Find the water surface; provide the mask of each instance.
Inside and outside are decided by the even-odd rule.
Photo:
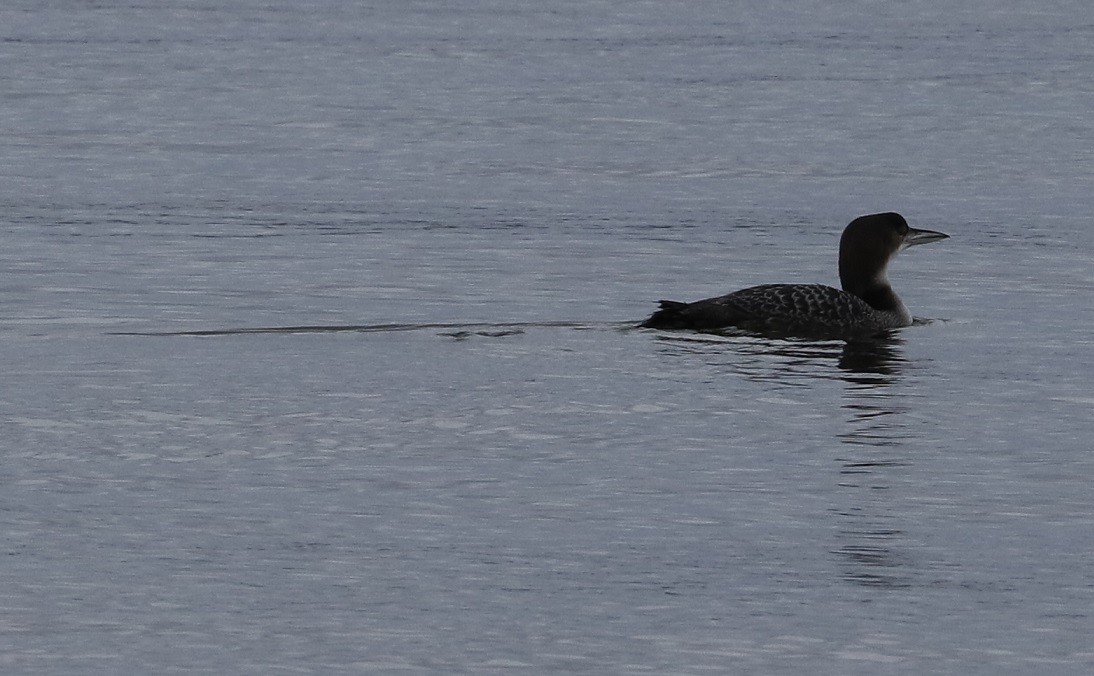
[[[1081,3],[769,5],[604,2],[323,5],[239,2],[230,6],[105,4],[76,8],[16,2],[0,10],[0,131],[0,298],[2,534],[0,664],[17,673],[535,672],[628,673],[1087,673],[1092,668],[1094,517],[1091,228],[1092,21]],[[674,334],[633,328],[663,298],[692,300],[763,282],[834,282],[839,230],[856,215],[891,209],[952,239],[902,254],[889,272],[919,324],[870,344]]]

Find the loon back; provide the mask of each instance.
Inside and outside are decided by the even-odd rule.
[[[771,332],[805,335],[825,335],[840,336],[874,332],[909,325],[910,318],[898,312],[877,311],[859,297],[829,286],[818,284],[768,284],[743,289],[730,294],[691,303],[664,300],[660,302],[660,309],[640,325],[645,328],[711,330],[732,327],[764,333]]]

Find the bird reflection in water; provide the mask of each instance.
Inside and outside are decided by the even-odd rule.
[[[891,335],[887,340],[847,345],[839,366],[846,371],[843,409],[846,413],[847,430],[839,435],[840,451],[836,459],[839,464],[838,506],[832,509],[839,521],[836,531],[839,542],[833,552],[840,558],[843,579],[853,584],[871,587],[896,588],[911,586],[913,580],[909,557],[902,554],[901,542],[907,536],[901,526],[904,520],[891,489],[903,479],[904,468],[909,467],[908,446],[914,437],[906,419],[908,409],[897,385],[908,364],[900,353],[901,339]]]
[[[804,376],[823,379],[840,378],[852,383],[856,382],[882,384],[887,380],[899,375],[905,360],[900,351],[903,340],[896,331],[885,332],[872,337],[853,340],[820,340],[764,335],[754,333],[724,331],[716,333],[679,333],[657,336],[666,353],[680,355],[701,355],[708,367],[725,367],[747,377],[767,381],[778,381],[789,376]],[[833,363],[841,370],[835,373],[829,368]],[[865,376],[860,382],[853,374]]]
[[[908,446],[915,441],[914,428],[906,421],[908,395],[901,385],[910,366],[902,351],[904,340],[897,332],[888,332],[872,338],[852,341],[779,338],[749,334],[676,334],[659,337],[665,351],[678,356],[701,356],[704,369],[724,372],[778,389],[807,390],[819,382],[842,382],[843,398],[839,408],[844,412],[842,431],[835,434],[838,446],[833,458],[838,464],[838,483],[833,487],[836,542],[831,551],[839,559],[842,579],[856,585],[893,588],[909,586],[913,579],[910,557],[900,554],[905,533],[901,526],[904,518],[890,488],[901,480],[909,464]],[[831,397],[826,392],[813,410],[822,409]]]

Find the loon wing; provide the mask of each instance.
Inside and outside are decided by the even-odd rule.
[[[659,310],[640,326],[652,328],[707,330],[735,327],[756,331],[821,332],[841,331],[871,328],[877,313],[862,299],[838,289],[821,284],[772,284],[746,288],[727,295],[688,303],[673,301],[661,301]]]

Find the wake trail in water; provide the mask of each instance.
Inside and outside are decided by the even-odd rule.
[[[578,330],[618,330],[636,328],[636,322],[601,322],[597,323],[562,321],[542,322],[513,322],[491,323],[483,322],[461,323],[434,322],[426,323],[401,323],[346,325],[313,325],[258,327],[239,327],[169,331],[124,331],[108,332],[106,335],[160,337],[206,337],[269,334],[333,333],[348,332],[368,333],[379,332],[401,332],[427,330],[441,330],[443,335],[459,338],[474,335],[497,337],[522,333],[527,329],[544,328],[564,328]]]

